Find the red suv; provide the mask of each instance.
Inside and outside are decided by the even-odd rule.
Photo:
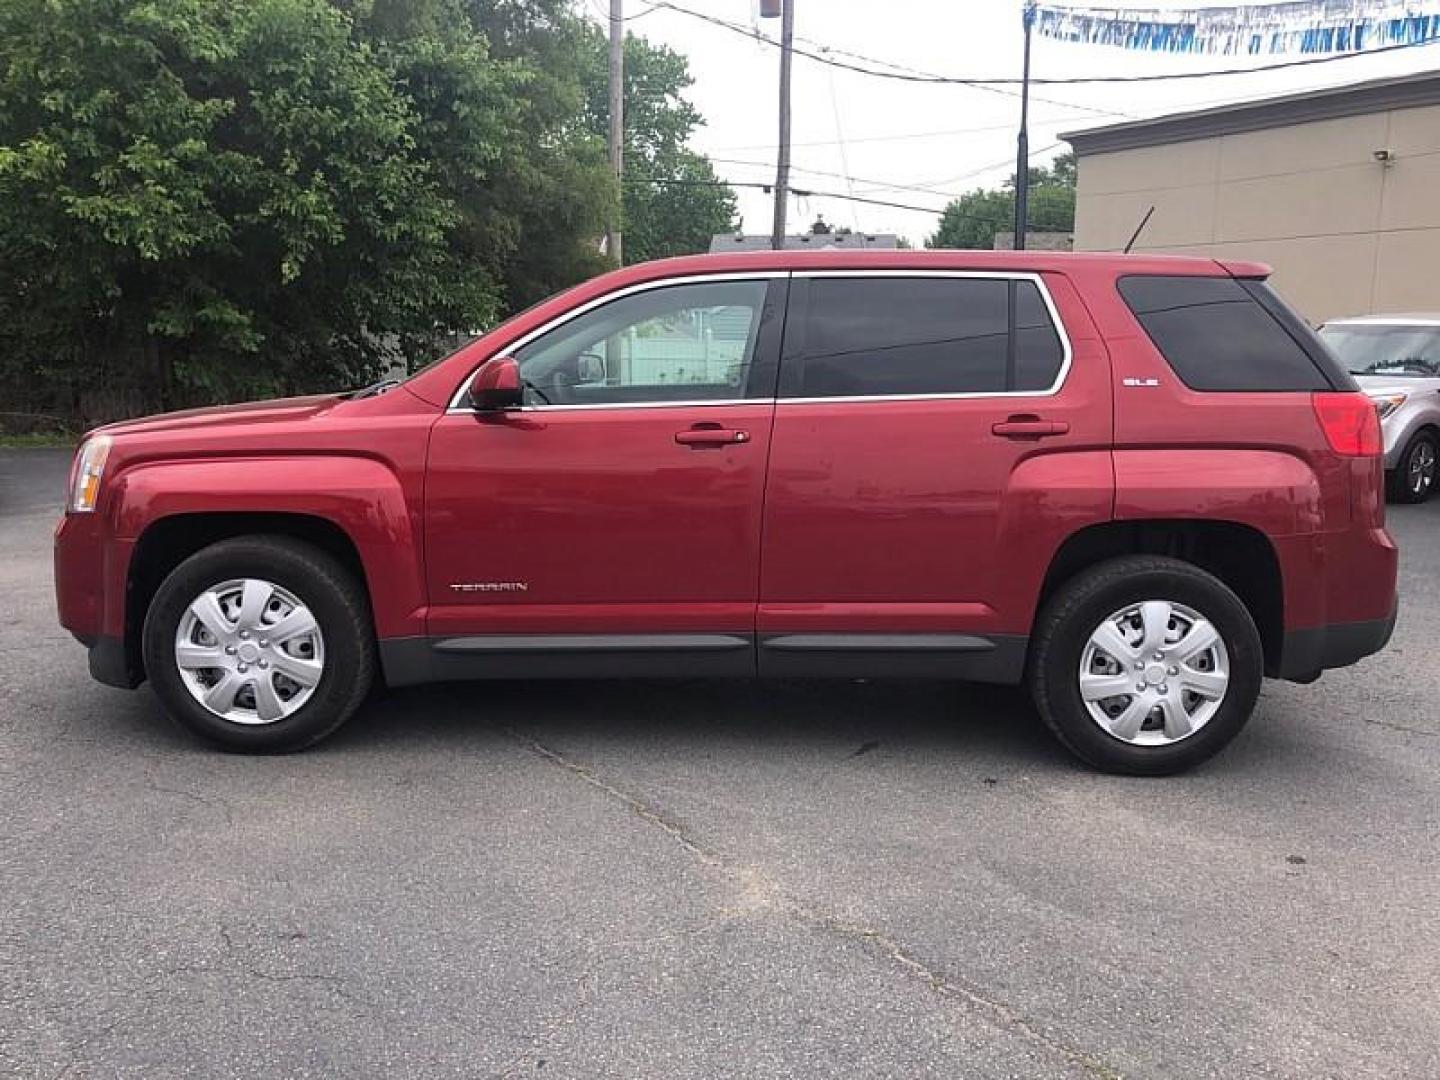
[[[60,621],[88,647],[94,677],[127,688],[148,678],[166,710],[192,731],[231,749],[280,752],[315,743],[354,713],[378,678],[393,687],[438,679],[565,677],[938,677],[1029,685],[1040,715],[1070,750],[1101,769],[1169,774],[1213,755],[1245,725],[1265,675],[1304,682],[1383,648],[1395,622],[1397,553],[1383,523],[1381,440],[1375,406],[1265,283],[1266,267],[1201,259],[939,251],[766,253],[677,259],[616,271],[547,301],[403,382],[354,393],[177,413],[99,428],[79,448],[55,552]]]

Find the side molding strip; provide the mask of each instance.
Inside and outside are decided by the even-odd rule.
[[[1014,684],[1022,679],[1028,646],[1024,636],[929,633],[770,634],[758,641],[748,635],[724,633],[682,633],[678,634],[482,635],[380,640],[379,651],[386,681],[392,687],[428,682],[481,679],[742,678],[766,677],[881,678],[936,678]]]
[[[761,638],[761,648],[791,651],[953,651],[976,652],[993,650],[997,645],[990,639],[964,634],[916,633],[869,634],[862,633],[830,633],[826,634],[779,634]]]
[[[751,648],[752,640],[746,636],[727,634],[661,634],[639,635],[598,634],[582,635],[538,635],[482,635],[441,639],[433,643],[432,648],[439,653],[542,653],[730,650]]]

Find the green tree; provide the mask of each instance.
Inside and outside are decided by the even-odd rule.
[[[1015,175],[1012,174],[1002,189],[975,189],[950,202],[942,213],[938,229],[925,243],[930,248],[992,249],[996,233],[1013,231],[1015,211]],[[1067,152],[1056,157],[1049,167],[1030,167],[1029,172],[1029,200],[1028,229],[1038,231],[1070,232],[1074,226],[1075,186],[1075,161],[1073,153]]]
[[[0,0],[0,407],[54,411],[89,420],[199,402],[356,384],[391,362],[425,357],[440,332],[485,327],[507,312],[604,267],[595,243],[618,195],[600,141],[581,122],[592,31],[560,0]]]
[[[624,260],[629,264],[656,258],[708,251],[712,235],[730,230],[736,215],[735,192],[720,180],[708,159],[688,148],[688,140],[704,120],[682,94],[693,82],[684,56],[629,34],[624,42],[625,182],[623,190]],[[598,30],[591,30],[590,60],[585,74],[587,128],[601,138],[608,129],[608,68],[605,36]]]
[[[604,152],[605,37],[566,0],[0,0],[0,409],[37,409],[92,420],[205,401],[354,385],[395,362],[426,359],[446,332],[485,328],[507,313],[607,267],[597,243],[620,198]],[[685,144],[701,120],[681,94],[690,81],[683,58],[632,37],[628,42],[629,175],[689,184],[632,184],[624,193],[631,260],[700,249],[733,218],[733,195]]]
[[[593,28],[573,10],[572,0],[442,0],[464,8],[475,33],[487,40],[492,58],[518,72],[521,80],[511,100],[515,130],[499,156],[463,202],[472,216],[472,247],[477,258],[495,258],[502,274],[507,312],[521,309],[552,293],[609,268],[610,262],[600,253],[599,242],[618,194],[608,164],[604,136],[583,122],[589,93],[585,78],[593,53]]]
[[[489,319],[501,302],[494,283],[464,270],[447,240],[459,214],[432,164],[416,153],[417,113],[338,9],[322,0],[0,0],[0,346],[12,380],[69,386],[72,412],[92,415],[362,379],[384,358],[386,341],[432,331],[435,325]],[[82,400],[107,393],[121,400]]]

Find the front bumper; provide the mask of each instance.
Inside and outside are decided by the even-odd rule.
[[[89,665],[92,677],[108,685],[132,688],[140,683],[139,663],[131,642],[127,648],[126,605],[129,565],[135,542],[111,536],[101,514],[65,515],[56,528],[54,540],[54,573],[57,613],[60,624],[90,650]]]
[[[1339,623],[1297,630],[1287,631],[1284,637],[1281,660],[1277,674],[1279,678],[1300,682],[1312,681],[1326,670],[1348,666],[1385,648],[1392,636],[1398,615],[1398,597],[1387,618],[1360,622]]]

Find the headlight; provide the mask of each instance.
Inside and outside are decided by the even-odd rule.
[[[1404,393],[1392,393],[1372,397],[1377,409],[1380,419],[1386,419],[1401,407],[1408,399],[1408,395]]]
[[[70,480],[70,488],[67,506],[70,513],[86,513],[94,511],[106,462],[113,440],[104,434],[87,439],[77,453]]]

